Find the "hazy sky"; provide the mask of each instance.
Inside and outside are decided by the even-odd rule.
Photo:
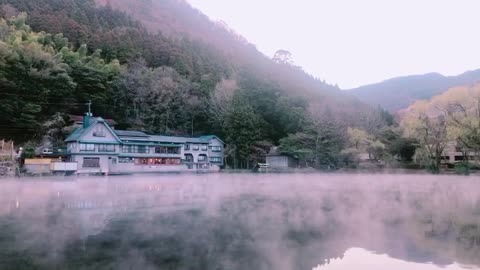
[[[380,81],[397,76],[435,72],[439,72],[445,75],[455,75],[465,71],[480,68],[480,0],[474,0],[294,0],[187,0],[195,7],[199,9],[213,19],[225,21],[229,26],[245,37],[266,55],[271,56],[279,49],[289,50],[293,55],[294,61],[308,72],[321,79],[344,88],[350,88]]]

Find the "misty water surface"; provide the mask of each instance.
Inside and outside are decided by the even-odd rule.
[[[0,269],[327,269],[480,269],[480,179],[473,177],[414,175],[323,175],[208,174],[204,175],[144,175],[138,176],[0,180]]]

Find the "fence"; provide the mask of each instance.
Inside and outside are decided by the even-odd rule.
[[[0,140],[0,161],[7,161],[14,160],[15,156],[14,142],[12,141],[10,141]]]

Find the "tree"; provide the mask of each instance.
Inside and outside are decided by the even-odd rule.
[[[238,90],[235,94],[232,101],[232,105],[226,114],[226,119],[223,123],[224,125],[223,129],[226,136],[226,142],[233,151],[231,155],[233,159],[234,167],[249,168],[251,149],[262,137],[262,131],[263,121],[248,102],[242,90]]]
[[[277,63],[282,64],[293,65],[294,63],[292,56],[292,55],[289,51],[283,50],[279,50],[274,54],[273,59],[273,61]]]
[[[119,120],[128,124],[133,128],[147,131],[152,133],[175,134],[179,132],[183,134],[187,134],[191,132],[191,124],[192,118],[190,113],[191,109],[194,105],[189,98],[190,83],[177,73],[174,69],[167,67],[151,68],[147,67],[146,63],[142,58],[128,64],[128,69],[123,70],[115,82],[113,98],[115,101],[115,106],[117,110],[121,110],[122,115]]]
[[[290,134],[286,137],[281,139],[278,151],[283,154],[289,155],[294,157],[298,159],[303,166],[308,167],[315,166],[315,137],[313,134],[298,132],[294,134]]]
[[[312,120],[308,121],[301,132],[290,134],[286,137],[281,139],[279,149],[280,152],[286,154],[291,155],[299,159],[301,163],[308,167],[310,166],[322,169],[335,169],[339,166],[340,154],[343,144],[342,128],[333,119],[327,112],[322,120]]]
[[[382,159],[384,155],[385,151],[385,145],[381,141],[377,139],[372,135],[368,133],[364,130],[356,128],[350,128],[350,126],[347,130],[349,144],[349,148],[353,148],[355,151],[350,150],[346,152],[354,153],[355,152],[359,154],[368,153],[369,160],[374,160],[378,161]]]
[[[25,25],[26,15],[22,14],[8,21],[0,20],[0,29],[6,26],[10,29],[0,42],[0,88],[2,92],[0,99],[0,126],[3,130],[8,129],[14,132],[6,136],[14,136],[18,138],[35,134],[39,129],[44,116],[59,111],[65,111],[66,104],[71,101],[70,97],[73,92],[75,84],[69,73],[70,69],[56,53],[55,49],[51,44],[45,45],[38,41],[44,38],[45,34],[31,32],[29,27]]]
[[[42,124],[42,127],[44,136],[43,141],[45,145],[49,145],[45,148],[55,149],[53,150],[59,149],[65,147],[65,143],[64,141],[67,136],[72,132],[74,128],[71,121],[69,116],[65,114],[61,113],[56,113],[50,118]]]
[[[476,158],[480,152],[480,84],[475,85],[456,87],[432,99],[432,103],[443,113],[447,121],[449,137],[453,140],[457,142],[457,147],[460,148],[465,155],[465,160],[468,161],[470,155],[467,153],[471,152],[475,153]]]
[[[439,172],[440,168],[442,154],[450,138],[449,137],[447,131],[447,120],[440,110],[431,103],[427,101],[418,101],[411,106],[410,106],[406,115],[401,123],[406,137],[416,139],[420,144],[427,156],[430,169],[434,172]]]
[[[51,120],[50,117],[58,113],[83,113],[85,101],[90,100],[94,102],[94,110],[98,115],[111,116],[112,107],[109,102],[112,98],[111,83],[122,68],[117,60],[109,63],[102,59],[100,50],[89,55],[86,45],[82,45],[78,50],[71,48],[67,39],[61,34],[54,35],[43,32],[33,32],[25,22],[27,18],[26,14],[22,13],[8,21],[0,20],[0,68],[0,88],[2,92],[0,99],[0,132],[2,137],[13,138],[20,142],[34,138],[40,140],[45,134],[41,123]]]

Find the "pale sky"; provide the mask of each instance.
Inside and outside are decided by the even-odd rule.
[[[214,20],[223,21],[256,46],[262,52],[270,57],[280,48],[290,51],[296,64],[319,79],[323,79],[332,84],[336,83],[342,88],[351,88],[399,76],[437,72],[447,75],[456,75],[466,71],[480,68],[480,0],[282,0],[186,0]]]

